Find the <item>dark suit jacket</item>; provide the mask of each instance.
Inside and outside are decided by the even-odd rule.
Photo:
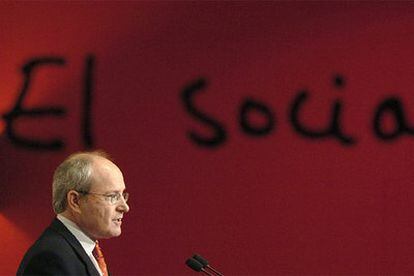
[[[39,238],[26,253],[18,268],[17,275],[85,275],[98,276],[99,274],[94,265],[82,247],[80,243],[58,219],[55,219],[47,229],[42,234]]]

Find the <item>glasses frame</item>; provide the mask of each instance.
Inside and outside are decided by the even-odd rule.
[[[76,191],[79,193],[83,195],[96,195],[105,197],[105,200],[109,202],[110,204],[114,205],[121,201],[121,196],[125,202],[127,202],[129,198],[129,194],[128,192],[109,194],[105,194],[89,192],[81,191]]]

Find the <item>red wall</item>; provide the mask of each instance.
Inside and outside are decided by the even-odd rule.
[[[26,249],[52,220],[51,201],[51,178],[54,168],[71,152],[88,148],[82,133],[85,71],[93,77],[89,122],[92,147],[108,151],[123,170],[129,192],[131,210],[124,220],[122,237],[102,242],[113,275],[190,275],[195,274],[183,262],[196,251],[227,275],[328,274],[414,274],[414,172],[413,168],[414,138],[411,130],[414,126],[414,6],[410,3],[236,3],[0,3],[0,116],[10,113],[23,86],[22,67],[30,60],[46,57],[61,58],[65,65],[42,65],[32,72],[32,82],[23,103],[25,110],[37,107],[63,107],[66,111],[65,116],[20,117],[12,123],[17,135],[34,140],[60,139],[65,145],[57,150],[23,147],[6,133],[6,118],[0,119],[0,274],[13,274]],[[337,128],[320,139],[295,129],[291,112],[304,89],[308,97],[297,111],[301,125],[316,133],[331,126],[333,105],[339,106]],[[202,90],[194,90],[189,102],[192,114],[184,103],[183,89],[201,78],[207,82]],[[216,142],[216,146],[208,147],[195,143],[188,133],[194,133],[203,140]],[[240,127],[241,118],[251,127],[263,131],[259,137]],[[251,100],[258,104],[247,110],[244,117],[240,117],[241,107]],[[194,113],[213,119],[214,125],[201,120]],[[94,63],[89,72],[85,64],[89,56]],[[343,85],[334,85],[335,76],[340,76]],[[401,108],[405,123],[397,115]],[[275,119],[268,130],[269,118]]]

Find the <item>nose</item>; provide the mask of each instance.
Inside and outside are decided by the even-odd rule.
[[[120,201],[118,202],[120,202],[118,206],[118,210],[119,210],[125,213],[129,211],[130,208],[129,205],[128,205],[123,197],[121,197]]]

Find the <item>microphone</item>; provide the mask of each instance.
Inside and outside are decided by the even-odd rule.
[[[189,258],[188,260],[187,258],[186,265],[188,266],[192,269],[198,272],[200,272],[200,271],[210,276],[214,276],[214,275],[205,270],[203,264],[199,262],[193,258]]]
[[[219,276],[223,276],[223,274],[218,271],[214,268],[210,266],[208,261],[201,256],[196,254],[191,257],[203,265],[203,269],[204,267],[209,269],[215,273],[215,274]]]

